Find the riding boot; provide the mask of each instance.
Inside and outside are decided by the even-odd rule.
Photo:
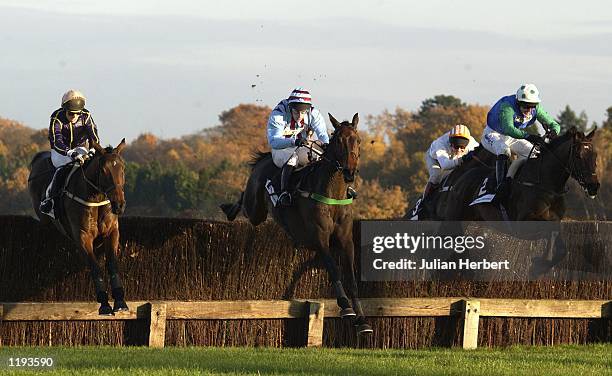
[[[46,196],[40,204],[39,208],[42,213],[51,217],[55,219],[54,206],[55,208],[54,201],[61,193],[63,182],[63,177],[67,169],[64,165],[55,170],[54,175],[50,184],[46,192]]]
[[[358,196],[358,194],[354,188],[350,186],[348,186],[347,189],[347,198],[349,198],[356,199]]]
[[[509,159],[507,155],[502,154],[502,155],[497,156],[496,163],[496,198],[498,201],[504,198],[507,194],[511,184],[511,177],[506,177],[507,171],[507,163],[508,159]]]
[[[288,191],[291,175],[295,167],[288,164],[286,164],[282,167],[281,176],[281,185],[280,187],[281,193],[279,196],[279,204],[282,206],[292,206],[292,198],[290,192]]]
[[[427,199],[431,197],[432,193],[438,188],[439,184],[435,184],[431,182],[428,182],[425,188],[422,198],[421,203],[427,202],[426,201]]]

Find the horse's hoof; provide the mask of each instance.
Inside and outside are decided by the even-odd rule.
[[[365,323],[363,324],[357,325],[357,333],[360,335],[368,335],[373,333],[373,330],[369,324]]]
[[[226,215],[228,221],[232,221],[236,218],[240,211],[240,206],[235,204],[222,204],[219,206]]]
[[[356,317],[356,314],[354,310],[350,307],[346,308],[345,308],[340,311],[340,317],[343,318],[352,318]]]
[[[113,312],[118,312],[129,311],[129,309],[125,301],[123,300],[116,300],[114,303]]]
[[[111,308],[110,304],[106,303],[107,304],[102,304],[99,309],[99,315],[107,316],[111,316],[114,314],[113,311],[112,306]]]

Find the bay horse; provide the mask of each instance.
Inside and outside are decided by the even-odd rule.
[[[270,210],[275,221],[280,224],[293,240],[295,244],[314,250],[322,258],[334,287],[338,305],[341,309],[340,317],[353,319],[359,334],[372,333],[372,329],[366,321],[361,304],[358,298],[358,289],[354,267],[353,210],[347,195],[348,184],[354,181],[360,157],[360,138],[357,131],[359,119],[358,114],[354,115],[351,122],[345,121],[340,123],[329,113],[330,120],[335,130],[320,159],[305,168],[304,176],[300,182],[300,194],[294,194],[294,204],[290,207],[275,207],[265,189],[266,180],[277,174],[278,168],[274,165],[270,153],[259,153],[251,163],[252,171],[244,191],[237,202],[233,204],[222,204],[221,208],[231,222],[241,210],[255,227],[265,221]],[[333,256],[339,254],[342,261],[343,273],[349,278],[348,289],[349,301],[341,280],[342,276]],[[332,201],[323,202],[330,197]]]
[[[537,158],[529,158],[521,168],[512,181],[511,192],[505,204],[508,219],[514,221],[560,221],[565,215],[565,186],[570,176],[576,180],[591,198],[595,198],[600,185],[596,172],[596,152],[592,141],[596,130],[586,135],[572,127],[567,132],[541,147]],[[455,184],[448,201],[446,220],[504,220],[501,211],[493,204],[480,204],[469,206],[476,197],[480,186],[491,170],[482,168],[474,168],[463,174]]]
[[[88,154],[89,158],[83,163],[75,162],[63,168],[74,168],[72,176],[65,187],[61,196],[55,199],[56,219],[40,213],[39,206],[55,170],[51,163],[49,151],[40,152],[35,155],[30,165],[30,174],[28,180],[28,188],[34,210],[41,224],[48,225],[52,223],[67,237],[75,243],[87,259],[96,292],[96,299],[99,304],[99,315],[112,315],[116,312],[128,310],[124,295],[124,290],[119,273],[117,262],[120,250],[118,216],[125,211],[124,178],[125,163],[120,155],[126,144],[124,138],[116,148],[109,147],[105,149],[96,143],[92,143],[95,153]],[[107,269],[110,279],[115,306],[110,307],[108,295],[97,258],[98,250],[101,246],[104,250]]]
[[[473,150],[474,156],[468,161],[455,168],[447,177],[443,179],[437,188],[432,192],[424,204],[420,198],[417,202],[416,205],[408,210],[402,219],[409,220],[444,220],[446,216],[446,211],[451,191],[454,185],[464,173],[470,169],[478,167],[485,168],[494,168],[495,156],[480,145]]]

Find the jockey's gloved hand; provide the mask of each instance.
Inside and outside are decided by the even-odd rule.
[[[470,161],[474,156],[474,152],[473,150],[461,157],[463,163]]]
[[[550,129],[546,134],[545,137],[549,139],[553,139],[557,137],[558,135],[558,134],[554,129]]]
[[[307,141],[305,139],[301,138],[296,138],[294,145],[298,147],[307,145]]]
[[[69,151],[69,156],[73,161],[77,161],[82,164],[83,162],[84,164],[84,159],[82,155],[77,151],[71,151],[70,153]]]
[[[545,139],[537,135],[533,135],[529,134],[525,139],[531,143],[535,145],[541,146],[545,144]]]

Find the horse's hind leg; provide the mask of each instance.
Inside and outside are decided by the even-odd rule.
[[[264,185],[259,183],[255,180],[250,179],[247,185],[247,187],[241,198],[242,206],[246,217],[248,218],[252,225],[256,226],[265,221],[268,213],[268,206]]]
[[[80,244],[87,258],[90,270],[91,276],[93,280],[96,292],[97,302],[101,304],[99,311],[99,315],[112,315],[113,311],[108,301],[108,295],[105,288],[100,267],[99,266],[93,250],[93,239],[91,235],[87,233],[81,233],[80,238]]]
[[[225,214],[227,218],[229,221],[233,221],[239,213],[242,207],[244,192],[241,192],[240,198],[237,202],[232,204],[230,203],[221,204],[220,207]]]
[[[104,244],[106,256],[106,260],[107,272],[109,273],[112,290],[112,296],[114,300],[113,312],[124,311],[128,311],[129,309],[125,301],[125,295],[119,272],[117,260],[120,251],[119,246],[119,232],[116,224],[109,237],[104,239]]]

